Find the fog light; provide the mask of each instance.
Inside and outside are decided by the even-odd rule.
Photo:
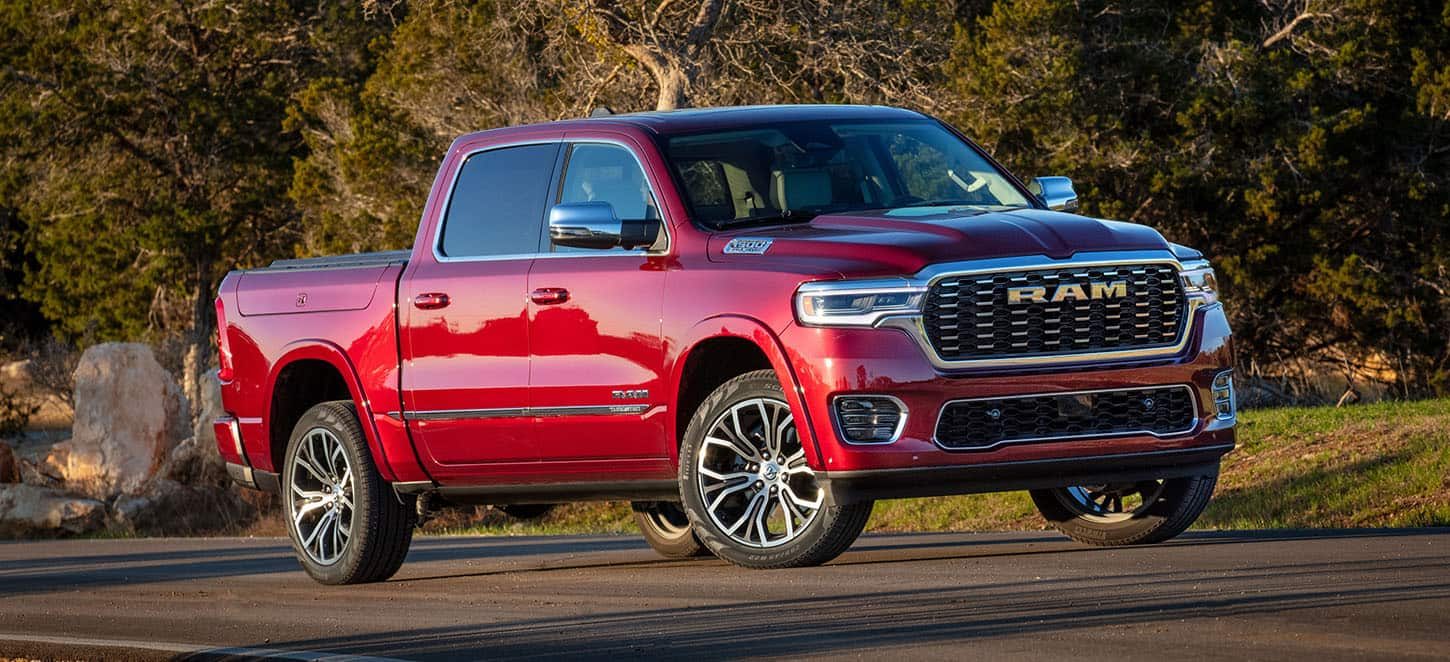
[[[838,396],[834,402],[837,421],[843,437],[848,443],[890,443],[897,440],[906,421],[907,409],[900,400],[891,396],[864,395],[860,396]]]
[[[1216,414],[1219,419],[1232,419],[1235,415],[1235,401],[1232,374],[1233,370],[1226,370],[1216,375],[1212,383],[1212,393],[1216,410]]]

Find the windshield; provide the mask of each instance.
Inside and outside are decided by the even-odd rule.
[[[988,211],[1032,206],[1027,197],[972,147],[932,120],[898,122],[806,122],[759,126],[722,132],[670,136],[665,149],[697,221],[717,228],[747,223],[808,220],[817,214],[850,211],[942,207],[965,207]]]

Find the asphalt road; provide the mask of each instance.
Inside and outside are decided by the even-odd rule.
[[[312,660],[333,653],[408,659],[603,658],[851,657],[913,659],[1037,659],[1065,656],[1081,659],[1450,659],[1450,529],[1434,530],[1196,533],[1157,547],[1107,550],[1085,547],[1050,533],[888,535],[863,537],[852,550],[825,568],[762,572],[739,569],[713,559],[681,562],[659,559],[634,537],[427,538],[416,541],[405,568],[389,583],[357,587],[325,587],[313,584],[299,569],[283,539],[81,540],[0,544],[0,656],[82,658],[227,658],[261,654]]]

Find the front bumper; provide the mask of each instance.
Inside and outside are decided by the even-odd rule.
[[[1234,448],[1231,444],[1061,459],[1028,460],[958,466],[924,467],[896,469],[822,472],[817,479],[837,504],[880,499],[925,497],[1114,483],[1133,483],[1145,480],[1212,475],[1217,474],[1220,458]]]
[[[818,451],[812,465],[828,482],[845,487],[878,485],[890,493],[900,481],[955,485],[948,491],[923,486],[923,493],[964,493],[974,484],[997,484],[991,491],[1048,485],[1071,473],[1078,482],[1109,473],[1113,466],[1145,465],[1152,471],[1200,471],[1234,446],[1234,419],[1219,418],[1212,389],[1214,377],[1232,366],[1231,332],[1221,305],[1213,304],[1195,309],[1184,350],[1175,355],[1142,360],[945,372],[932,365],[917,342],[905,332],[895,329],[830,329],[790,326],[780,336],[796,375]],[[956,400],[1169,385],[1187,385],[1194,395],[1197,420],[1187,432],[1168,436],[1135,434],[1003,444],[987,450],[947,450],[933,442],[942,406]],[[890,395],[900,400],[909,412],[898,439],[888,444],[860,445],[847,442],[840,433],[831,402],[836,396],[860,394]],[[1173,455],[1173,451],[1217,449],[1206,454]],[[1133,457],[1158,458],[1144,465]],[[926,471],[922,469],[960,469],[955,472]]]

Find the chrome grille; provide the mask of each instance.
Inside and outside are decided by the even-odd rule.
[[[1170,386],[984,399],[951,402],[943,407],[936,429],[936,442],[944,448],[959,450],[985,449],[1004,443],[1060,440],[1083,437],[1139,434],[1174,435],[1191,431],[1197,418],[1194,399],[1188,386]]]
[[[943,360],[962,361],[1174,346],[1184,329],[1186,301],[1175,265],[1165,263],[1058,268],[944,277],[930,288],[924,310],[923,325],[929,342]],[[1009,303],[1008,290],[1020,287],[1040,287],[1050,294],[1060,285],[1079,285],[1086,288],[1090,282],[1127,281],[1126,297]]]

